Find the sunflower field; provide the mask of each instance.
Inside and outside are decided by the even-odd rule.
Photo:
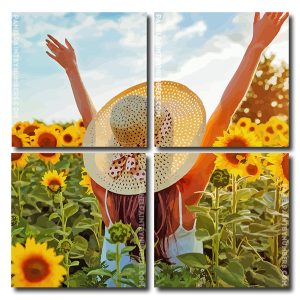
[[[39,121],[29,122],[19,122],[15,123],[12,129],[12,147],[42,147],[46,148],[61,147],[81,147],[83,142],[83,138],[85,133],[85,129],[84,124],[82,120],[78,120],[78,121],[74,123],[70,123],[60,124],[56,123],[48,125],[44,123]]]
[[[289,127],[286,118],[278,116],[273,116],[265,123],[259,123],[253,122],[249,117],[241,117],[236,123],[232,123],[227,132],[214,143],[213,147],[287,147],[289,144]],[[68,124],[52,124],[48,125],[44,123],[36,121],[32,122],[19,122],[15,123],[12,129],[12,147],[42,147],[46,148],[59,147],[82,147],[85,129],[82,119],[76,122]]]
[[[12,233],[12,286],[17,287],[93,287],[97,288],[110,287],[146,287],[146,266],[144,252],[134,231],[129,224],[115,223],[110,234],[123,233],[115,240],[110,236],[109,241],[117,250],[105,254],[107,261],[100,263],[104,238],[104,227],[98,201],[92,191],[91,180],[83,166],[82,154],[40,153],[13,153],[11,158],[12,170],[12,213],[11,217]],[[204,253],[188,253],[178,257],[182,265],[170,265],[160,262],[155,262],[155,285],[161,287],[240,288],[289,287],[289,161],[288,154],[234,153],[217,153],[215,163],[215,170],[205,191],[200,192],[202,197],[199,205],[188,208],[197,215],[197,229],[195,238],[204,243]],[[287,122],[279,117],[272,117],[265,123],[258,124],[246,117],[242,117],[234,123],[214,143],[214,147],[284,147],[289,145],[289,130]],[[47,125],[42,122],[17,122],[12,129],[12,146],[17,147],[77,147],[82,145],[85,130],[83,122],[79,119],[76,123]],[[140,254],[136,262],[120,268],[120,256],[129,254],[134,248],[138,249]],[[108,268],[109,261],[113,261],[117,264],[114,270]]]
[[[289,200],[288,196],[289,182],[289,154],[274,153],[270,154],[248,153],[217,153],[215,163],[215,170],[205,191],[199,191],[202,196],[199,206],[189,206],[188,209],[196,214],[197,218],[195,238],[203,242],[204,246],[204,253],[188,253],[180,255],[178,259],[182,262],[182,266],[169,265],[156,261],[155,270],[155,284],[159,287],[170,287],[229,288],[280,288],[289,286]]]
[[[83,166],[82,154],[38,153],[12,153],[12,213],[11,217],[12,255],[12,286],[17,287],[53,287],[87,288],[91,287],[100,288],[109,286],[124,287],[145,287],[145,266],[144,251],[138,241],[137,234],[129,225],[119,222],[111,226],[109,243],[117,250],[106,253],[107,262],[115,261],[116,269],[112,270],[107,268],[108,264],[100,261],[104,237],[104,227],[98,201],[92,192],[91,180]],[[120,269],[120,257],[127,254],[137,247],[140,249],[141,257],[137,259],[137,263],[130,263]],[[130,242],[130,246],[126,245]]]

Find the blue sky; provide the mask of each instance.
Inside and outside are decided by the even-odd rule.
[[[19,94],[14,116],[14,121],[39,119],[46,122],[67,121],[76,120],[80,118],[67,78],[63,70],[45,54],[46,48],[44,40],[49,32],[61,41],[66,37],[70,40],[76,51],[79,67],[86,87],[98,110],[112,97],[119,92],[135,84],[146,81],[146,13],[20,13],[19,18],[19,36],[17,40],[20,58],[18,70],[20,76],[19,85]],[[251,38],[252,30],[253,13],[163,13],[163,20],[160,28],[162,32],[162,42],[160,46],[162,55],[161,66],[162,71],[161,78],[182,82],[199,95],[203,102],[209,117],[216,106],[225,88],[237,67]],[[278,61],[284,60],[288,63],[288,23],[286,22],[277,38],[271,44],[266,53],[275,53]]]
[[[155,48],[161,55],[161,59],[157,57],[155,63],[157,66],[155,74],[156,79],[166,79],[180,82],[186,85],[196,93],[202,100],[206,109],[208,119],[214,110],[220,99],[222,94],[238,66],[252,37],[253,13],[162,13],[162,21],[158,24],[156,21],[156,33],[160,32],[162,38],[156,41]],[[282,28],[279,34],[272,43],[266,50],[266,55],[273,53],[277,55],[276,64],[283,60],[288,63],[288,22],[286,22]]]
[[[146,14],[138,13],[20,13],[18,22],[19,34],[17,38],[20,61],[18,71],[20,76],[19,85],[19,92],[18,105],[18,109],[15,113],[14,120],[30,121],[37,119],[47,122],[76,120],[80,118],[67,78],[62,68],[45,54],[46,48],[44,40],[49,32],[62,42],[66,36],[69,39],[75,49],[80,70],[87,89],[97,108],[100,109],[112,96],[126,88],[146,80],[146,45],[147,41],[146,32]]]

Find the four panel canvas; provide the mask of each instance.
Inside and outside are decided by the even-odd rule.
[[[154,284],[161,288],[289,288],[289,154],[247,148],[289,147],[289,26],[287,13],[181,13],[157,12],[153,17],[154,54],[146,56],[152,45],[147,45],[147,13],[16,13],[12,14],[13,104],[12,144],[16,151],[11,154],[12,198],[12,286],[16,288],[145,288],[147,284],[146,270],[147,254],[146,198],[154,199],[154,238]],[[148,99],[147,67],[154,63],[153,99]],[[154,154],[154,178],[147,178],[148,153]],[[205,148],[222,147],[219,153],[205,152]],[[152,184],[155,195],[146,194]],[[153,122],[153,130],[148,127],[148,118]],[[130,148],[142,148],[143,153]],[[87,147],[77,152],[77,147]]]

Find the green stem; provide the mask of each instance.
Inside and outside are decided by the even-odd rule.
[[[66,284],[68,288],[69,286],[69,255],[67,252],[64,257],[64,264],[67,271],[66,278]]]
[[[60,191],[59,197],[59,201],[61,213],[62,226],[62,230],[65,234],[66,233],[66,229],[65,218],[64,212],[63,199],[62,194]]]
[[[92,230],[93,233],[95,237],[99,251],[101,251],[101,247],[100,242],[97,231]]]
[[[219,266],[219,243],[220,239],[218,234],[219,232],[219,189],[220,188],[216,187],[215,192],[215,232],[214,245],[214,252],[215,266]],[[219,276],[215,275],[216,279],[216,283],[217,287],[219,286],[218,277]]]
[[[131,228],[132,235],[134,236],[135,243],[137,246],[139,250],[140,256],[140,263],[144,264],[145,266],[145,260],[144,249],[143,249],[138,236],[135,231]]]
[[[236,179],[234,175],[232,175],[232,213],[235,214],[237,210],[236,190]],[[236,254],[236,223],[233,223],[232,226],[233,237],[232,240],[232,250],[235,256]]]
[[[21,191],[20,184],[21,177],[20,172],[20,171],[17,167],[17,173],[18,185],[17,189],[18,201],[18,205],[19,210],[18,212],[20,220],[22,218],[23,208],[21,203],[22,201]]]
[[[213,288],[215,286],[213,278],[211,272],[208,270],[210,269],[206,269],[208,275],[210,279],[210,280]]]
[[[262,262],[263,260],[263,259],[254,247],[250,244],[248,240],[246,238],[245,242],[255,253],[259,258]]]
[[[279,267],[279,243],[278,236],[275,236],[273,239],[273,264]],[[274,207],[275,211],[280,212],[281,201],[280,194],[280,189],[278,184],[276,185],[275,196],[275,203]],[[275,225],[279,220],[279,217],[277,216],[274,217],[274,221]]]
[[[116,272],[117,278],[116,287],[119,288],[121,287],[121,279],[120,264],[120,260],[121,256],[119,250],[119,243],[117,243],[116,246]]]
[[[241,247],[243,243],[244,242],[248,239],[245,237],[244,236],[240,242],[239,246],[237,248],[237,255],[241,254],[240,253]]]
[[[216,208],[215,215],[215,234],[218,234],[219,229],[219,190],[220,189],[216,188],[215,193],[215,210]],[[219,264],[219,236],[217,235],[215,238],[215,265],[218,266]]]

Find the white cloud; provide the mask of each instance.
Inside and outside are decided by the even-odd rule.
[[[196,93],[202,100],[206,109],[208,119],[217,105],[226,87],[237,68],[245,52],[247,45],[251,40],[252,34],[253,14],[241,13],[236,15],[232,21],[233,27],[226,30],[222,34],[218,33],[209,37],[209,27],[207,30],[208,38],[204,40],[203,44],[199,46],[197,42],[197,37],[193,43],[179,43],[179,39],[170,39],[170,37],[175,36],[178,28],[168,32],[167,43],[162,43],[162,57],[166,57],[171,56],[173,60],[161,61],[162,67],[162,79],[175,80],[186,85]],[[285,24],[278,35],[267,49],[266,53],[274,52],[279,60],[284,60],[288,63],[288,24]]]
[[[175,37],[174,35],[174,40],[177,40],[183,38],[190,38],[194,36],[194,35],[199,36],[201,36],[206,32],[207,28],[206,24],[202,21],[199,21],[194,24],[188,27],[187,27],[180,31],[176,32]]]
[[[64,23],[64,14],[58,13],[39,13],[35,14],[31,13],[26,13],[21,16],[24,25],[22,29],[23,31],[20,38],[21,47],[32,47],[34,43],[33,41],[37,36],[39,39],[36,45],[43,46],[44,44],[44,39],[46,38],[46,34],[49,33],[60,40],[64,40],[65,37],[72,41],[88,37],[99,37],[110,31],[114,31],[120,33],[120,45],[127,47],[145,47],[147,39],[146,34],[146,15],[141,13],[135,13],[129,14],[114,20],[101,19],[97,19],[95,14],[78,13],[73,20],[72,24]],[[60,18],[58,23],[56,18]]]
[[[49,123],[75,120],[80,117],[68,79],[62,68],[44,54],[45,46],[44,39],[49,32],[61,41],[66,37],[70,40],[75,49],[82,77],[87,90],[94,102],[97,109],[101,108],[105,103],[115,95],[125,89],[146,80],[147,53],[146,49],[147,33],[146,15],[141,13],[125,14],[119,17],[107,18],[97,18],[95,14],[77,13],[70,18],[60,14],[58,19],[56,13],[38,14],[33,13],[27,14],[21,14],[22,21],[21,32],[19,43],[22,48],[22,56],[21,79],[18,116],[14,116],[14,121],[21,120],[26,120],[30,121],[36,118]]]
[[[165,33],[170,31],[174,31],[178,29],[178,25],[183,19],[182,15],[179,13],[162,13],[164,14],[157,13],[155,27],[156,32],[158,32]],[[159,18],[159,16],[162,16],[162,18]]]

